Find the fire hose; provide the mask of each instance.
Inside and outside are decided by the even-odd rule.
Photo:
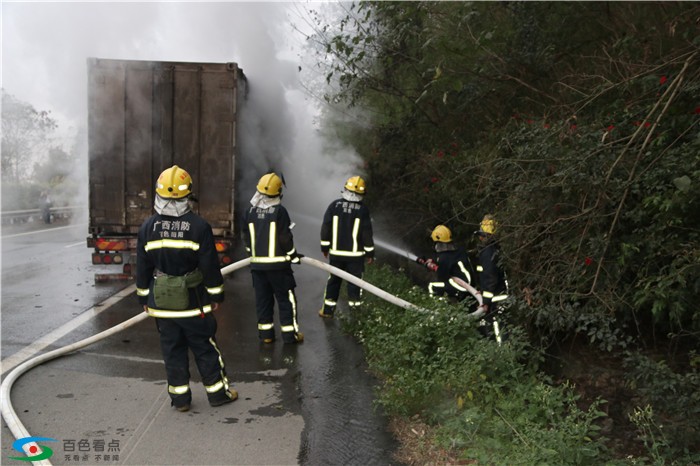
[[[112,335],[122,331],[148,318],[148,313],[140,312],[139,314],[117,325],[90,337],[30,359],[19,365],[9,373],[0,385],[0,404],[2,416],[16,440],[30,437],[29,433],[19,419],[12,405],[10,394],[12,386],[19,377],[29,370],[45,362],[78,350]],[[346,272],[323,262],[307,257],[301,257],[301,262],[334,274],[376,295],[381,298],[405,309],[409,309],[421,312],[430,312],[429,310],[418,307]],[[42,452],[41,447],[34,441],[22,444],[22,448],[28,457],[40,456]],[[247,258],[229,265],[222,268],[222,274],[227,275],[250,264],[251,259]],[[35,465],[50,466],[51,464],[47,459],[38,461],[31,461]]]
[[[78,350],[126,329],[148,318],[148,313],[140,312],[139,314],[117,325],[90,337],[30,359],[19,365],[9,373],[0,386],[0,403],[2,416],[16,440],[30,437],[29,433],[19,419],[11,403],[10,393],[12,386],[17,379],[27,371],[45,362]],[[405,309],[427,314],[432,311],[417,306],[385,291],[349,273],[321,261],[309,257],[301,256],[300,262],[326,271],[360,287],[386,301]],[[34,441],[22,444],[22,448],[28,457],[39,456],[42,452],[41,447]],[[223,275],[227,275],[250,264],[250,257],[226,266],[221,269]],[[457,277],[452,277],[458,284],[466,289],[478,299],[481,295],[467,283]],[[31,461],[35,465],[50,466],[51,464],[47,459],[38,461]],[[477,315],[478,311],[468,315],[476,319],[484,313]]]

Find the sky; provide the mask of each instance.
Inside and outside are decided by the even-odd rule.
[[[40,110],[49,110],[65,134],[74,134],[87,126],[87,57],[138,60],[238,63],[250,83],[250,107],[246,122],[265,129],[247,163],[251,169],[250,177],[257,179],[262,165],[269,164],[283,171],[287,185],[284,198],[309,215],[322,215],[326,205],[338,195],[346,178],[356,174],[358,158],[352,151],[320,137],[318,131],[318,100],[305,93],[299,66],[305,66],[304,36],[293,27],[305,29],[304,10],[310,3],[269,2],[12,2],[2,1],[2,86],[8,93]],[[247,179],[241,186],[251,185]]]

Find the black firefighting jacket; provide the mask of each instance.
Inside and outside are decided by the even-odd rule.
[[[368,208],[361,202],[353,202],[341,198],[332,202],[328,207],[325,213],[321,229],[321,251],[330,254],[331,259],[351,261],[361,260],[365,257],[374,258],[374,246],[372,225]]]
[[[211,312],[211,302],[222,302],[224,298],[223,279],[220,268],[211,226],[202,218],[193,212],[189,212],[179,217],[167,216],[156,214],[147,219],[139,229],[137,244],[137,267],[136,284],[139,303],[148,305],[150,316],[166,318],[189,317]],[[189,290],[189,305],[187,310],[170,310],[157,308],[153,296],[154,274],[159,273],[176,276],[182,276],[198,268],[203,273],[203,283]]]
[[[291,261],[297,257],[291,230],[291,221],[287,210],[281,204],[267,208],[251,206],[244,214],[244,224],[242,234],[246,250],[251,255],[251,270],[275,270],[291,268]]]
[[[479,275],[479,281],[483,299],[483,303],[488,305],[492,302],[498,302],[507,299],[508,295],[508,284],[505,272],[500,264],[500,249],[497,242],[492,240],[478,249],[479,265],[477,265],[477,271]]]
[[[468,291],[453,279],[452,277],[460,278],[468,284],[472,285],[475,275],[467,255],[465,251],[459,247],[453,250],[443,251],[437,253],[436,262],[438,266],[436,271],[437,277],[437,281],[429,283],[429,288],[430,294],[439,295],[445,294],[456,297],[463,297]]]

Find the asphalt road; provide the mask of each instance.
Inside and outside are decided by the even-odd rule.
[[[250,273],[245,268],[226,278],[226,301],[216,315],[219,324],[217,339],[231,379],[241,398],[235,402],[215,409],[209,406],[196,369],[192,363],[193,410],[180,414],[170,406],[155,325],[151,318],[72,354],[44,363],[19,378],[10,394],[14,408],[30,435],[53,438],[55,442],[38,442],[52,448],[51,464],[212,465],[271,465],[396,464],[391,457],[396,444],[386,429],[386,417],[373,405],[375,380],[367,374],[361,347],[341,332],[339,322],[318,318],[327,273],[304,266],[295,267],[300,327],[307,339],[300,345],[283,345],[281,341],[263,347],[258,343]],[[49,351],[83,339],[126,320],[141,312],[129,283],[94,284],[93,275],[98,269],[90,264],[90,251],[85,247],[86,225],[70,226],[52,225],[51,231],[28,232],[2,229],[2,376],[33,353]],[[320,260],[315,227],[301,224],[295,230],[297,249]],[[13,435],[3,421],[1,464],[27,464],[9,457],[21,455],[12,448]],[[104,301],[119,291],[126,297]]]

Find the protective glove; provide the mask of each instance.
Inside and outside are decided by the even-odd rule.
[[[303,254],[295,253],[288,256],[287,256],[289,261],[294,264],[298,264],[300,263],[300,259],[305,256]]]

